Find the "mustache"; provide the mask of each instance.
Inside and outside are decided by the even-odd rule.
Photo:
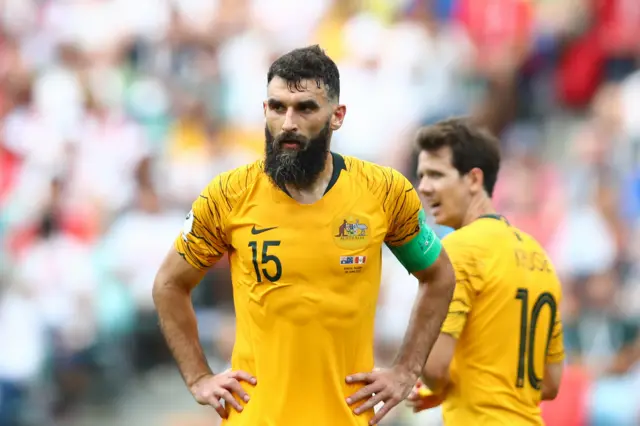
[[[299,142],[302,146],[306,146],[309,142],[309,138],[306,137],[298,133],[294,132],[284,132],[275,137],[274,143],[278,145],[286,141],[289,142]]]

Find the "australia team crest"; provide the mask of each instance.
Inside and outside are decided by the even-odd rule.
[[[354,216],[349,216],[347,217],[340,217],[335,220],[332,227],[334,240],[337,246],[346,249],[359,249],[367,247],[370,241],[371,235],[370,223],[365,218]]]

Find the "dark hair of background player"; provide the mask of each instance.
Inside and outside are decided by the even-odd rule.
[[[267,76],[267,83],[270,83],[273,78],[277,76],[288,82],[289,90],[296,90],[301,91],[305,89],[299,85],[304,80],[314,80],[317,84],[319,88],[324,84],[327,96],[330,100],[335,101],[339,100],[340,90],[340,78],[337,66],[333,60],[317,45],[296,49],[278,58],[270,67]]]
[[[467,118],[453,118],[438,122],[434,125],[425,127],[419,130],[416,137],[417,149],[430,152],[437,151],[447,146],[451,151],[452,166],[457,169],[461,177],[476,167],[483,172],[483,186],[488,195],[492,197],[500,166],[500,157],[499,140],[487,131],[475,125]]]

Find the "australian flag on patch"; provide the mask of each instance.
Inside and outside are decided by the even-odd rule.
[[[354,263],[354,257],[352,256],[341,256],[340,259],[340,264],[343,265],[350,265]]]

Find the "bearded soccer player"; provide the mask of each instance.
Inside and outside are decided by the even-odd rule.
[[[317,46],[293,50],[274,61],[267,74],[267,98],[264,102],[266,149],[265,159],[216,176],[194,202],[182,231],[157,274],[154,286],[154,298],[163,332],[189,389],[200,404],[213,406],[229,426],[340,426],[373,425],[409,394],[437,337],[455,287],[454,271],[436,235],[427,227],[417,192],[399,172],[329,151],[332,133],[341,127],[347,108],[339,103],[340,81],[337,65]],[[229,372],[211,372],[200,345],[190,292],[199,283],[206,271],[227,252],[229,256],[237,325],[236,339]],[[382,244],[387,244],[406,269],[417,277],[421,284],[404,340],[392,368],[374,370],[373,343],[375,310],[380,284]],[[385,403],[376,414],[373,409],[378,403]]]
[[[562,326],[559,310],[561,299],[561,286],[547,254],[533,238],[511,225],[507,219],[496,212],[490,201],[499,170],[500,156],[497,140],[465,119],[450,119],[419,130],[416,142],[420,151],[418,160],[419,190],[436,223],[456,229],[442,241],[454,267],[457,281],[453,299],[441,332],[425,366],[422,381],[408,398],[416,411],[442,404],[445,425],[542,425],[539,406],[541,400],[554,399],[558,392],[563,369],[564,356]]]

